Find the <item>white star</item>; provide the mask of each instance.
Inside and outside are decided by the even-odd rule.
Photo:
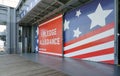
[[[39,42],[38,38],[37,40],[37,44]]]
[[[69,29],[69,25],[70,21],[65,20],[64,27],[64,31],[67,29]]]
[[[88,16],[92,21],[90,29],[92,29],[94,27],[98,25],[101,26],[105,26],[105,18],[114,10],[103,10],[100,4],[99,4],[95,12],[89,15]]]
[[[36,46],[35,50],[36,48],[36,51],[38,51],[38,47]]]
[[[39,34],[38,31],[38,27],[36,31],[37,35]]]
[[[76,15],[78,18],[81,14],[81,13],[80,10],[76,11]]]
[[[74,34],[73,38],[74,37],[77,37],[78,38],[81,33],[79,30],[79,28],[75,29],[77,30],[73,30]]]
[[[34,37],[37,38],[37,36]]]

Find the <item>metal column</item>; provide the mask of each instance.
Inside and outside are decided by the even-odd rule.
[[[16,10],[13,8],[8,7],[7,18],[7,27],[6,40],[6,51],[11,54],[13,53],[17,53],[18,47],[18,28],[16,24]]]

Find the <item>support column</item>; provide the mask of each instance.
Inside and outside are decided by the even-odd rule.
[[[18,47],[18,28],[16,24],[16,10],[13,8],[8,7],[7,18],[7,26],[6,39],[6,48],[8,49],[6,49],[8,53],[13,54],[13,53],[17,53]]]

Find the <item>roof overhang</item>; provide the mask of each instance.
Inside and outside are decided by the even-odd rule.
[[[57,15],[61,13],[63,13],[69,10],[84,4],[89,2],[92,0],[63,0],[65,1],[61,0],[42,0],[38,3],[36,4],[38,5],[36,5],[22,18],[19,22],[20,25],[24,25],[29,24],[30,25],[39,24]]]

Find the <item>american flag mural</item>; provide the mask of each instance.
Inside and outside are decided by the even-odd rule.
[[[35,52],[38,52],[38,27],[36,27],[35,30]]]
[[[84,60],[88,60],[92,61],[108,63],[114,64],[114,26],[115,22],[114,13],[114,0],[108,0],[110,1],[104,0],[94,0],[89,3],[85,5],[72,10],[68,12],[64,15],[64,56],[67,57],[76,58]]]

